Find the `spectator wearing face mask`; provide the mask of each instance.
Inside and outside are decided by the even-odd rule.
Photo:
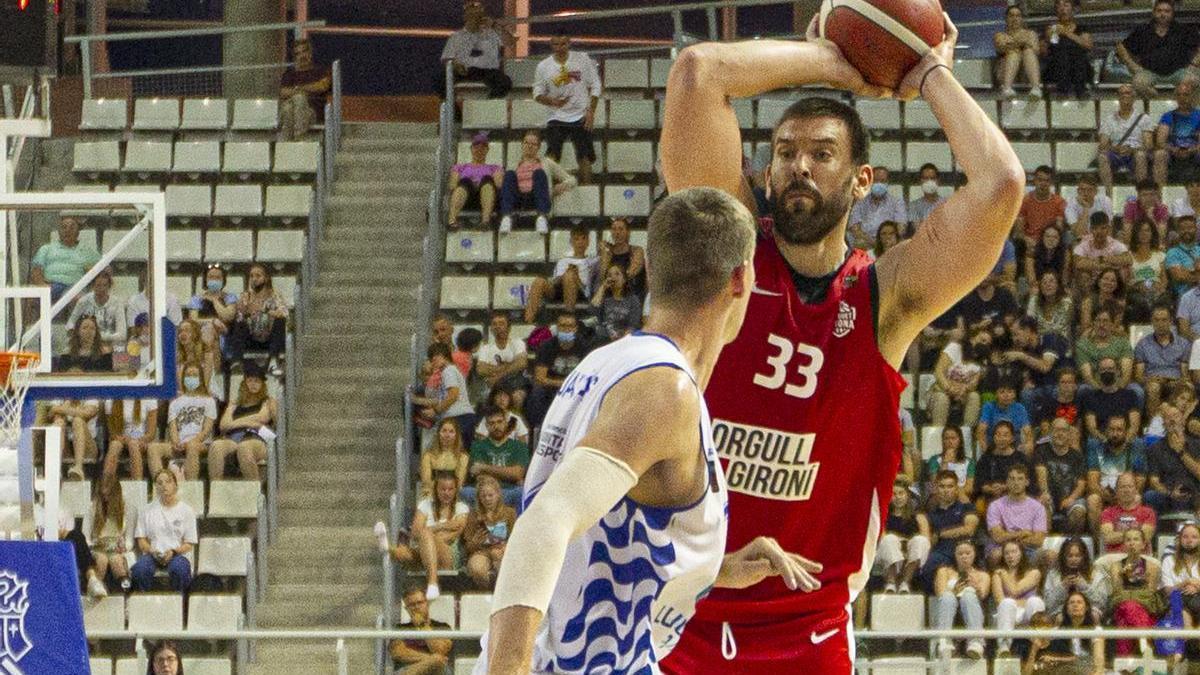
[[[877,165],[874,169],[873,182],[869,195],[865,198],[856,202],[850,213],[848,237],[855,246],[868,250],[873,248],[878,230],[881,224],[886,221],[901,223],[909,222],[905,203],[902,198],[889,192],[889,169]]]
[[[526,419],[532,428],[540,425],[555,396],[565,380],[590,350],[590,344],[578,334],[579,325],[575,315],[564,313],[559,316],[556,322],[557,333],[555,339],[549,340],[539,346],[534,363],[534,386],[526,402]]]
[[[919,197],[909,202],[907,209],[911,230],[914,234],[933,209],[946,200],[939,193],[939,171],[935,164],[927,163],[922,165],[919,172],[921,193]]]

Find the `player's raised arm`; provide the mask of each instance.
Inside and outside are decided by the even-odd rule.
[[[664,122],[660,146],[665,179],[670,192],[694,186],[716,187],[734,195],[743,195],[741,166],[742,152],[740,128],[729,99],[748,97],[775,90],[819,83],[865,95],[882,95],[884,89],[865,83],[860,74],[842,58],[835,45],[826,41],[804,42],[762,40],[730,43],[700,43],[683,50],[672,67],[667,84]]]
[[[488,674],[529,673],[533,642],[556,585],[569,543],[596,523],[628,493],[651,506],[684,503],[708,487],[701,476],[694,485],[668,485],[658,479],[658,466],[668,462],[700,463],[690,475],[704,476],[703,459],[700,455],[699,396],[695,385],[685,372],[667,366],[637,371],[609,390],[589,431],[551,474],[517,522],[510,537],[496,583],[488,644]],[[669,504],[655,503],[666,498]]]
[[[957,31],[946,16],[946,39],[912,70],[901,85],[901,97],[919,94],[929,103],[968,182],[941,205],[934,209],[914,237],[883,255],[876,265],[880,290],[879,347],[889,363],[899,364],[912,339],[927,325],[975,287],[994,266],[1015,219],[1024,191],[1024,171],[1008,140],[953,75],[951,70]]]

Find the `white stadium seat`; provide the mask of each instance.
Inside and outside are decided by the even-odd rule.
[[[148,236],[144,229],[124,248],[116,254],[115,260],[122,261],[143,261],[147,259],[148,253]],[[121,239],[132,230],[125,228],[108,228],[104,230],[101,252],[106,253],[113,250]]]
[[[1096,158],[1096,142],[1060,142],[1055,145],[1056,162],[1055,162],[1056,170],[1060,172],[1084,172],[1089,170],[1091,162]]]
[[[895,656],[871,659],[870,664],[870,673],[882,675],[927,675],[926,659],[922,657],[910,656]]]
[[[614,173],[651,173],[654,169],[654,156],[652,143],[648,141],[611,141],[607,143],[606,152],[607,171]]]
[[[1050,144],[1043,142],[1012,142],[1011,144],[1026,171],[1031,172],[1041,165],[1051,165],[1051,149]]]
[[[514,88],[531,88],[535,81],[537,66],[541,59],[539,58],[528,58],[524,59],[515,59],[505,61],[504,66],[505,72],[512,79]]]
[[[113,671],[113,663],[112,659],[105,657],[96,657],[94,656],[89,658],[89,667],[91,675],[112,675]]]
[[[107,130],[117,131],[125,129],[127,122],[127,100],[122,98],[100,98],[98,99],[87,99],[82,102],[80,130],[98,131]]]
[[[210,482],[209,502],[207,515],[211,518],[226,518],[249,519],[257,517],[262,484],[257,480],[218,480]]]
[[[175,143],[173,172],[180,173],[218,173],[221,167],[220,144],[216,141],[180,141]]]
[[[200,540],[197,568],[197,573],[208,573],[220,576],[245,576],[247,572],[246,563],[247,555],[251,550],[251,540],[247,537],[205,537]]]
[[[239,629],[242,615],[242,595],[226,594],[191,594],[188,600],[188,614],[187,631],[223,631]],[[194,663],[189,661],[187,670],[191,672]]]
[[[1002,124],[1003,129],[1030,130],[1041,130],[1047,128],[1047,109],[1044,101],[1030,101],[1022,99],[1016,99],[1011,101],[1001,102]]]
[[[956,59],[954,67],[955,75],[963,85],[969,88],[991,88],[992,82],[991,59]]]
[[[492,598],[491,594],[465,593],[460,596],[460,614],[459,629],[466,631],[481,631],[487,629],[491,610],[491,602]]]
[[[190,298],[193,294],[195,287],[193,276],[187,275],[181,275],[169,274],[167,277],[167,290],[178,298]],[[196,238],[200,238],[199,231]]]
[[[129,172],[149,173],[170,172],[172,165],[172,144],[169,142],[133,140],[127,143],[124,167],[124,171]]]
[[[512,101],[511,114],[511,128],[520,130],[533,129],[540,129],[545,126],[547,119],[547,107],[530,99],[518,99]]]
[[[255,259],[259,261],[270,262],[298,263],[303,259],[305,246],[305,230],[259,230],[257,248]]]
[[[178,497],[180,501],[188,504],[199,518],[206,512],[205,505],[204,480],[185,480],[179,483],[178,490]]]
[[[115,661],[114,675],[143,675],[146,671],[146,664],[143,659],[134,657],[128,658],[120,658]]]
[[[212,657],[189,657],[187,660],[187,671],[188,675],[231,675],[233,671],[232,663],[228,658]]]
[[[604,61],[603,68],[603,84],[605,89],[638,88],[649,88],[649,67],[647,59],[615,59],[611,58]]]
[[[320,160],[320,144],[312,141],[293,141],[275,143],[275,152],[273,172],[283,174],[315,174]]]
[[[757,129],[773,130],[777,125],[784,111],[795,102],[796,99],[778,99],[764,98],[757,100],[756,125]]]
[[[1051,102],[1050,112],[1051,120],[1051,125],[1054,129],[1073,130],[1085,130],[1096,131],[1098,127],[1097,108],[1095,102],[1090,100],[1081,101],[1067,100],[1057,100]]]
[[[148,486],[145,480],[126,479],[121,481],[122,495],[126,505],[127,510],[131,510],[135,513],[148,502]]]
[[[166,213],[168,217],[186,218],[191,217],[208,217],[212,215],[213,195],[213,188],[209,185],[190,184],[186,185],[171,184],[167,186],[165,192]]]
[[[311,185],[269,185],[266,190],[266,202],[264,212],[265,216],[284,218],[308,217],[312,206],[313,191]]]
[[[538,263],[546,261],[546,236],[536,232],[526,231],[517,231],[506,234],[501,234],[498,239],[496,261],[502,263]]]
[[[234,217],[247,216],[262,216],[263,205],[262,198],[262,186],[255,184],[245,185],[216,185],[213,215]]]
[[[175,131],[180,125],[180,104],[177,98],[139,98],[135,100],[133,130],[164,131]]]
[[[459,309],[463,310],[484,309],[488,308],[489,286],[489,278],[484,276],[444,276],[441,283],[440,306],[444,309]]]
[[[922,100],[907,101],[904,105],[904,125],[906,129],[922,130],[926,131],[939,129],[942,127],[933,113],[928,103]]]
[[[219,230],[211,229],[206,232],[205,247],[205,259],[214,262],[252,262],[254,250],[252,232],[248,230]]]
[[[183,599],[181,593],[134,593],[127,598],[128,629],[138,631],[163,630],[173,631],[183,630]]]
[[[257,173],[267,173],[270,169],[270,144],[263,141],[250,141],[246,142],[226,142],[225,147],[225,152],[222,173],[252,174]]]
[[[228,101],[223,98],[191,98],[183,100],[183,109],[180,130],[225,130],[229,124],[229,114]]]
[[[596,185],[583,185],[575,188],[555,198],[553,202],[554,215],[564,217],[598,217],[601,213],[600,187]]]
[[[60,489],[60,506],[66,508],[73,518],[83,518],[88,514],[92,506],[91,491],[91,481],[62,481]]]
[[[173,227],[167,231],[167,252],[171,255],[171,262],[200,262],[203,258],[203,241],[199,229],[182,229]]]
[[[657,90],[665,89],[668,79],[670,70],[673,64],[673,60],[669,58],[652,58],[650,61],[650,86]]]
[[[84,599],[83,604],[83,612],[85,631],[102,631],[125,630],[126,604],[125,596],[115,594],[98,600]]]
[[[754,103],[751,99],[737,99],[730,102],[741,129],[753,129],[755,120]],[[660,117],[665,108],[665,104],[660,107]]]
[[[120,150],[118,141],[98,141],[94,142],[75,142],[73,149],[73,171],[84,173],[108,173],[117,171],[120,167]]]
[[[548,261],[554,263],[564,257],[571,255],[572,251],[570,240],[570,230],[556,229],[550,232],[548,240]],[[597,246],[597,239],[595,231],[589,230],[587,251],[588,255],[598,255]]]
[[[499,99],[471,99],[463,101],[462,108],[462,129],[473,129],[494,130],[508,128],[508,99],[501,98]]]
[[[605,185],[604,196],[604,216],[648,216],[650,212],[650,190],[648,185],[611,185]]]
[[[899,169],[902,165],[902,147],[900,142],[871,142],[869,153],[870,164],[877,166],[882,166],[894,169]]]
[[[459,657],[454,659],[454,675],[471,675],[474,671],[478,658],[473,658]]]
[[[933,163],[943,172],[951,170],[953,166],[953,159],[950,147],[946,142],[915,142],[909,141],[906,147],[905,171],[916,173],[924,163]]]
[[[277,99],[237,99],[234,103],[232,129],[250,131],[256,130],[265,131],[272,131],[278,128],[279,124],[278,103]]]
[[[893,100],[857,99],[855,103],[855,107],[867,129],[874,131],[898,130],[901,126],[900,102]]]
[[[923,628],[926,608],[925,596],[921,594],[893,594],[873,593],[870,598],[871,629],[881,631],[919,630]]]
[[[657,118],[654,100],[639,100],[617,99],[609,101],[608,125],[610,129],[655,129]]]
[[[524,307],[533,280],[533,276],[506,276],[498,275],[493,278],[493,288],[491,305],[493,309],[500,309],[507,310],[520,309]],[[442,306],[446,307],[444,301]]]
[[[489,263],[493,262],[494,242],[494,234],[490,231],[459,230],[449,232],[446,237],[446,255],[445,259],[447,263],[469,264],[474,263]]]

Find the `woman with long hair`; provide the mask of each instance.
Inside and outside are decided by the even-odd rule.
[[[101,337],[99,325],[94,316],[84,314],[76,322],[70,334],[67,352],[57,358],[56,371],[77,370],[88,372],[108,372],[113,370],[113,359],[111,346],[105,343]]]
[[[1110,592],[1110,584],[1107,576],[1102,569],[1094,567],[1088,548],[1081,538],[1075,536],[1067,539],[1062,545],[1058,554],[1057,565],[1048,569],[1043,587],[1043,596],[1047,611],[1054,615],[1061,612],[1069,594],[1073,592],[1080,592],[1086,595],[1090,606],[1095,608],[1100,616],[1106,611]]]
[[[468,557],[466,569],[469,576],[480,589],[490,588],[494,582],[493,574],[498,571],[505,549],[507,539],[513,528],[517,515],[512,507],[503,502],[500,482],[493,476],[482,474],[476,478],[476,503],[468,517],[463,536],[463,541]]]
[[[1112,269],[1105,269],[1100,272],[1093,283],[1091,292],[1083,300],[1080,307],[1078,330],[1079,334],[1084,334],[1091,330],[1095,308],[1102,307],[1111,307],[1116,311],[1111,318],[1116,326],[1125,327],[1125,315],[1127,302],[1126,293],[1127,289],[1125,281],[1119,273]]]
[[[616,340],[640,328],[642,315],[642,300],[629,292],[625,270],[619,265],[613,264],[607,269],[592,298],[592,306],[598,309],[599,322],[596,329],[599,336],[611,340]]]
[[[1000,563],[992,576],[992,595],[997,607],[995,618],[997,629],[1012,630],[1018,625],[1026,624],[1035,613],[1045,610],[1043,599],[1036,594],[1042,578],[1041,572],[1031,564],[1021,543],[1015,540],[1009,540],[1002,545]],[[998,655],[1011,654],[1011,639],[1000,639]]]
[[[205,330],[199,322],[193,319],[186,319],[180,323],[177,333],[176,359],[177,363],[177,381],[182,382],[182,370],[187,365],[196,365],[201,368],[202,376],[210,393],[216,393],[215,383],[217,375],[220,371],[221,359],[219,351],[212,342],[207,342],[201,337]],[[212,331],[211,326],[207,332]]]
[[[174,642],[165,640],[160,642],[151,650],[148,660],[147,675],[184,675],[183,663],[180,651]]]
[[[1102,637],[1077,639],[1048,638],[1037,638],[1031,641],[1030,650],[1022,669],[1023,675],[1032,675],[1036,673],[1051,673],[1059,675],[1103,675],[1105,671],[1105,643]],[[1095,616],[1095,612],[1086,594],[1073,590],[1068,595],[1060,612],[1053,613],[1039,612],[1029,621],[1032,628],[1048,628],[1059,627],[1069,629],[1096,628],[1098,633],[1100,625]]]
[[[941,453],[930,458],[927,464],[927,473],[931,481],[936,477],[939,471],[945,470],[953,472],[958,477],[958,487],[959,501],[969,503],[974,490],[975,460],[967,456],[964,435],[961,428],[956,426],[945,426],[942,431],[941,437],[942,443],[942,449]]]
[[[974,630],[983,629],[984,613],[982,604],[986,599],[991,583],[989,575],[977,565],[977,553],[975,545],[969,539],[957,542],[954,551],[955,565],[940,567],[935,574],[933,587],[934,601],[934,628],[939,630],[952,629],[956,613],[961,612],[966,628]],[[983,641],[976,638],[968,641],[966,652],[972,659],[982,658],[984,651]],[[947,650],[954,651],[949,639],[941,639],[938,646],[939,656]]]
[[[190,364],[184,366],[181,381],[183,391],[169,404],[167,435],[166,441],[150,443],[147,452],[150,474],[157,476],[167,460],[184,456],[184,477],[189,480],[200,479],[200,457],[208,451],[217,417],[216,401],[209,393],[206,382],[201,378],[201,366]]]
[[[1026,314],[1038,320],[1038,334],[1056,333],[1072,344],[1074,339],[1072,324],[1074,317],[1074,302],[1062,284],[1062,278],[1056,271],[1048,269],[1040,274],[1036,291],[1030,294]]]
[[[278,362],[284,352],[286,335],[286,325],[289,314],[289,307],[285,298],[274,288],[270,272],[266,266],[260,263],[253,263],[248,270],[245,289],[237,301],[236,317],[231,328],[227,344],[231,361],[241,361],[246,351],[263,351]]]
[[[409,532],[400,534],[400,541],[389,550],[395,560],[402,563],[422,564],[427,574],[426,598],[432,600],[440,596],[438,569],[458,569],[461,563],[460,543],[469,512],[469,507],[459,499],[459,482],[453,473],[439,473],[434,480],[435,487],[432,494],[418,501]]]
[[[1130,321],[1140,323],[1149,322],[1152,308],[1156,303],[1169,300],[1169,295],[1165,264],[1166,255],[1161,246],[1158,228],[1151,220],[1141,219],[1132,225],[1130,251],[1133,259],[1128,293]]]
[[[1062,230],[1058,226],[1050,225],[1043,230],[1034,246],[1027,248],[1024,263],[1024,275],[1028,283],[1032,284],[1035,280],[1039,280],[1047,272],[1054,272],[1061,279],[1069,278],[1071,258],[1072,254],[1064,239]]]
[[[125,553],[133,551],[133,532],[135,523],[126,521],[126,507],[120,482],[115,475],[104,475],[101,480],[92,505],[92,510],[85,518],[84,529],[91,547],[96,577],[103,583],[107,574],[111,573],[112,578],[124,589],[130,588],[129,567]]]
[[[244,367],[243,377],[236,399],[227,405],[219,423],[221,438],[213,441],[208,454],[208,474],[210,481],[224,478],[226,459],[229,454],[235,454],[242,478],[248,480],[259,480],[259,463],[266,460],[268,451],[267,442],[258,431],[264,428],[271,429],[277,417],[277,403],[268,394],[263,372],[256,366],[248,362]]]
[[[449,473],[455,476],[460,486],[465,483],[469,464],[469,452],[464,442],[458,425],[453,418],[445,418],[436,425],[436,434],[430,443],[420,455],[420,494],[425,497],[433,493],[435,476],[444,473]]]
[[[120,399],[107,402],[109,406],[108,414],[109,446],[104,458],[103,476],[116,476],[121,455],[127,451],[129,457],[130,477],[136,480],[143,480],[148,443],[157,440],[158,430],[158,401],[154,399]]]
[[[914,574],[926,563],[931,547],[929,522],[925,514],[919,512],[915,499],[909,490],[911,484],[906,476],[898,476],[894,482],[892,499],[889,509],[884,533],[878,546],[876,569],[882,569],[885,580],[885,592],[909,593]]]
[[[1165,610],[1165,604],[1159,592],[1159,582],[1161,574],[1161,567],[1157,560],[1145,555],[1146,545],[1144,534],[1140,528],[1132,528],[1124,531],[1123,544],[1125,555],[1111,564],[1108,573],[1113,587],[1112,600],[1112,613],[1113,625],[1120,628],[1145,628],[1154,626],[1157,619]],[[1121,639],[1116,641],[1116,655],[1127,656],[1133,652],[1133,640]]]
[[[1161,589],[1168,596],[1175,592],[1179,592],[1182,600],[1184,628],[1193,629],[1200,621],[1200,526],[1189,521],[1181,526],[1177,533],[1174,552],[1164,557],[1161,567]]]
[[[875,260],[880,258],[884,253],[899,243],[901,238],[899,224],[894,221],[888,220],[882,222],[877,230],[875,243],[871,252]]]
[[[529,430],[524,417],[515,410],[516,398],[513,393],[505,386],[498,385],[493,387],[487,398],[486,404],[482,409],[498,409],[504,411],[508,414],[508,421],[510,428],[510,438],[517,440],[527,445],[529,444]],[[475,429],[475,434],[478,438],[487,435],[486,419],[480,419]]]

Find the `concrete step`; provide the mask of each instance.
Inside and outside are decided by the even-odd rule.
[[[376,617],[382,612],[382,581],[375,591],[372,604],[340,604],[331,606],[309,601],[302,598],[293,600],[270,600],[259,604],[256,610],[256,620],[260,628],[305,628],[338,626],[343,627],[374,628]]]
[[[342,130],[343,140],[351,138],[406,137],[419,137],[436,138],[438,133],[438,125],[434,123],[398,122],[350,122],[344,123]]]
[[[387,503],[393,490],[368,491],[364,490],[362,495],[376,505],[383,504],[382,508],[361,511],[345,510],[279,509],[279,521],[281,525],[310,526],[357,526],[369,533],[375,522],[387,519],[388,512]]]
[[[366,494],[367,489],[365,485],[363,490],[345,492],[333,490],[310,492],[299,490],[291,490],[280,494],[278,503],[280,510],[298,510],[325,511],[352,510],[375,511],[382,507],[386,510],[387,504],[379,504],[374,494]],[[360,474],[371,472],[392,477],[393,463],[391,456],[375,457],[375,464],[366,468],[348,468],[339,473]],[[328,475],[330,472],[313,469],[308,465],[300,465],[289,462],[288,469],[289,474],[293,471]],[[378,485],[394,488],[394,483],[390,479],[382,483],[372,483],[371,487]]]
[[[398,157],[409,156],[423,157],[429,160],[434,157],[437,151],[438,143],[436,139],[411,138],[399,137],[395,138],[344,138],[339,154],[368,153],[387,153]]]
[[[326,321],[344,322],[348,320],[368,320],[374,318],[386,318],[392,320],[392,325],[398,320],[410,320],[415,317],[416,311],[412,303],[416,302],[418,289],[414,286],[407,289],[403,295],[386,304],[373,305],[350,304],[342,299],[329,298],[322,300],[313,300],[313,325],[317,326]],[[392,335],[396,339],[404,343],[402,349],[407,349],[407,336]],[[325,329],[318,332],[331,332]]]
[[[265,602],[277,601],[282,603],[306,600],[330,607],[350,607],[378,603],[382,606],[381,579],[354,584],[325,582],[311,583],[284,583],[272,584],[268,591]]]
[[[282,479],[282,485],[286,488],[297,488],[303,491],[309,489],[320,491],[335,491],[342,488],[355,491],[362,490],[381,489],[389,492],[394,485],[394,478],[390,465],[387,470],[351,471],[333,473],[322,471],[301,471],[289,466],[288,470]]]
[[[248,665],[245,672],[249,675],[336,675],[338,671],[336,656],[336,640],[314,641],[280,640],[261,640],[256,643],[257,662]],[[367,640],[347,640],[345,644],[349,659],[349,672],[355,675],[366,675],[374,672],[375,642]]]
[[[374,155],[339,156],[336,166],[335,192],[342,183],[350,183],[362,181],[389,181],[396,180],[406,182],[426,181],[427,191],[432,189],[436,167],[435,163],[390,162],[386,164],[373,159]]]
[[[333,569],[372,566],[382,570],[382,554],[375,546],[375,541],[370,527],[366,530],[358,527],[354,529],[358,534],[353,545],[342,548],[327,546],[312,547],[306,539],[284,542],[277,540],[270,545],[267,552],[269,577],[273,581],[281,575],[286,576],[285,569],[329,570]],[[285,530],[281,526],[280,533]]]
[[[321,547],[369,549],[377,553],[374,537],[369,528],[365,530],[358,526],[322,526],[284,527],[280,526],[276,540],[282,548],[291,548],[309,546],[319,542]]]
[[[375,452],[349,453],[337,455],[319,453],[311,455],[294,455],[290,451],[288,457],[288,470],[295,469],[300,470],[332,472],[337,471],[380,471],[391,470],[394,461],[391,455],[380,452],[377,448]],[[280,506],[285,504],[284,499],[287,495],[280,494]]]
[[[374,564],[353,564],[343,563],[330,566],[304,565],[286,565],[270,570],[271,582],[285,584],[320,583],[374,584],[382,587],[382,563],[378,562]]]

